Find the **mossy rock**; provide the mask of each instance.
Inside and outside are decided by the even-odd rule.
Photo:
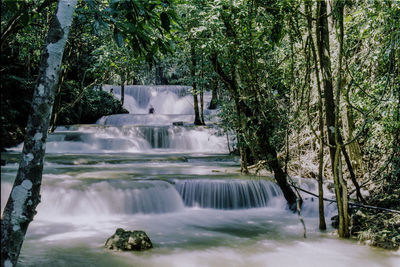
[[[140,251],[149,249],[153,247],[152,243],[150,239],[144,231],[126,231],[122,228],[118,228],[115,233],[111,237],[106,240],[105,247],[112,250],[133,251]]]

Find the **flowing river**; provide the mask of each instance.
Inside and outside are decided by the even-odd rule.
[[[214,111],[205,109],[205,117],[210,126],[196,127],[181,122],[193,122],[193,97],[187,94],[189,87],[177,86],[127,86],[125,90],[125,106],[131,113],[104,117],[93,125],[79,125],[60,127],[48,138],[42,188],[42,201],[38,207],[38,212],[30,226],[21,253],[18,266],[183,266],[306,266],[400,266],[400,253],[357,244],[355,240],[341,240],[331,233],[335,230],[330,228],[325,232],[318,231],[318,209],[316,200],[306,196],[303,212],[307,230],[307,238],[303,239],[303,227],[297,216],[286,209],[285,201],[278,186],[270,180],[243,176],[238,173],[240,166],[238,158],[229,155],[227,136],[212,123],[217,122]],[[104,249],[104,243],[119,227],[128,230],[144,230],[153,242],[154,248],[143,252],[117,252]],[[5,205],[17,171],[21,146],[1,155],[8,162],[1,170],[1,209]],[[326,204],[328,226],[335,211],[335,206]],[[316,192],[315,182],[304,181],[301,186]],[[114,93],[119,97],[119,87],[103,86],[104,91],[113,88]],[[151,106],[155,109],[155,114],[147,114]],[[211,95],[205,94],[206,105]]]

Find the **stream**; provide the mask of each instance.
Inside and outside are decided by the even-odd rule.
[[[400,266],[400,253],[357,244],[356,240],[343,240],[336,237],[330,224],[330,217],[335,215],[335,207],[326,203],[328,231],[318,231],[318,200],[306,196],[302,213],[307,227],[307,238],[303,239],[303,227],[297,216],[288,210],[281,191],[273,181],[266,178],[242,176],[238,171],[240,167],[239,158],[229,155],[227,136],[217,126],[216,111],[205,109],[206,126],[194,127],[193,98],[186,86],[126,86],[125,91],[125,106],[131,113],[102,117],[96,124],[57,127],[56,131],[48,137],[41,195],[42,199],[34,220],[29,227],[19,260],[18,266],[189,266],[356,266]],[[106,250],[103,243],[118,229],[145,231],[152,241],[155,248],[142,252],[119,252]],[[17,172],[22,144],[1,155],[8,163],[1,168],[1,206],[2,212]],[[318,191],[315,182],[303,179],[302,187],[313,192]],[[119,86],[104,86],[103,91],[112,89],[119,98]],[[212,95],[205,94],[205,108]],[[151,105],[155,110],[155,114],[147,114]]]

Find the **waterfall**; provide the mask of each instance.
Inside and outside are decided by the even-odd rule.
[[[148,114],[150,106],[154,107],[156,113],[163,114],[173,114],[177,115],[184,114],[194,114],[193,105],[193,98],[190,93],[191,86],[168,86],[164,85],[156,86],[132,85],[127,85],[125,88],[125,96],[124,107],[132,114]],[[104,85],[102,90],[109,91],[112,89],[117,98],[120,98],[120,86],[112,85]],[[205,95],[205,102],[211,102],[211,95],[207,92]]]
[[[83,125],[68,127],[58,127],[55,132],[48,137],[46,152],[51,153],[119,153],[158,152],[160,148],[167,152],[191,152],[214,153],[222,153],[227,152],[226,136],[216,127],[170,126],[136,126],[132,125],[122,126],[100,126],[96,127]],[[12,149],[15,151],[22,150],[22,144]]]
[[[240,209],[264,207],[268,206],[273,198],[281,196],[282,193],[277,185],[271,182],[263,180],[201,180],[197,179],[193,180],[176,181],[175,186],[182,198],[185,205],[189,207],[198,206],[202,208],[227,209]]]
[[[163,181],[129,181],[107,182],[106,181],[77,187],[62,187],[55,190],[48,190],[44,187],[42,193],[42,203],[39,207],[39,216],[53,217],[54,216],[91,216],[117,214],[130,214],[141,213],[145,214],[154,213],[164,213],[178,211],[184,207],[180,196],[172,185]]]
[[[189,86],[125,86],[125,106],[131,112],[127,114],[117,114],[101,117],[95,125],[78,125],[57,127],[54,133],[48,136],[46,152],[51,153],[151,153],[163,151],[170,152],[228,153],[228,148],[225,134],[212,123],[216,121],[216,111],[205,110],[208,127],[196,127],[192,124],[194,120],[193,101]],[[104,85],[102,90],[112,91],[119,98],[120,86]],[[205,92],[205,107],[211,99],[210,92]],[[148,114],[149,106],[155,108],[155,114]],[[22,145],[12,150],[22,150]]]
[[[100,118],[95,125],[84,125],[58,126],[53,134],[49,134],[46,146],[46,152],[51,153],[157,153],[161,150],[165,152],[228,153],[227,138],[223,131],[215,125],[217,118],[216,111],[204,110],[207,126],[194,126],[193,98],[191,95],[189,86],[125,86],[125,106],[131,112],[127,114],[115,114]],[[119,98],[120,86],[104,85],[102,90],[112,91]],[[210,92],[205,92],[205,108],[212,97]],[[148,111],[151,106],[155,108],[155,113],[149,115]],[[11,150],[18,151],[22,150],[22,144]]]

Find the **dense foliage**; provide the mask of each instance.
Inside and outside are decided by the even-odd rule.
[[[123,112],[121,104],[108,93],[91,89],[96,85],[107,83],[130,84],[185,84],[193,86],[197,124],[203,124],[202,111],[205,107],[201,96],[205,90],[213,91],[213,107],[219,105],[222,127],[236,136],[235,150],[241,155],[242,171],[248,173],[248,164],[258,164],[272,171],[290,204],[295,204],[297,197],[288,185],[286,175],[315,178],[321,183],[333,179],[342,223],[338,234],[348,236],[349,232],[364,239],[387,236],[386,240],[371,243],[392,248],[398,247],[399,235],[393,230],[400,224],[398,216],[363,210],[362,214],[346,209],[351,201],[399,210],[400,152],[400,1],[294,1],[284,0],[216,1],[198,0],[192,1],[86,0],[79,3],[64,57],[62,72],[54,109],[53,124],[91,123],[103,115]],[[30,99],[38,70],[40,51],[48,25],[48,17],[54,8],[53,1],[3,1],[1,27],[7,31],[1,37],[2,148],[11,146],[22,140]],[[383,233],[383,227],[392,232]],[[372,231],[379,234],[368,235]]]

